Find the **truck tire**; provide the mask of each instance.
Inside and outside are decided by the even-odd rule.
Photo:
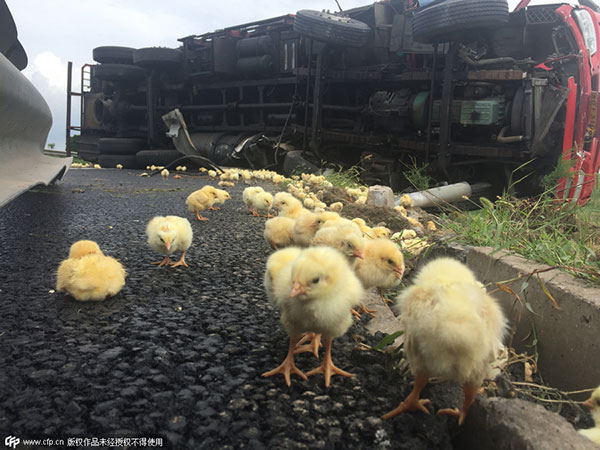
[[[130,169],[135,169],[139,168],[136,157],[135,155],[114,155],[100,154],[98,157],[98,163],[104,168],[116,168],[116,164],[122,164],[123,168]]]
[[[146,145],[145,140],[137,138],[103,138],[98,141],[98,148],[101,155],[134,155]]]
[[[114,81],[121,81],[136,80],[144,78],[146,73],[144,69],[135,65],[119,64],[114,64],[110,63],[108,64],[102,64],[93,66],[92,71],[94,77],[105,80]]]
[[[183,52],[177,49],[157,47],[149,47],[135,50],[133,53],[133,63],[138,66],[147,67],[175,66],[181,64],[183,57]]]
[[[412,26],[413,37],[415,41],[427,44],[455,41],[467,41],[473,38],[477,33],[488,32],[507,23],[509,19],[508,4],[506,0],[447,0],[417,11],[413,17]]]
[[[176,150],[164,149],[159,149],[157,150],[142,150],[136,153],[136,159],[139,167],[144,168],[148,166],[154,165],[161,166],[167,166],[175,160],[184,156],[183,154]]]
[[[296,32],[307,37],[320,41],[336,45],[355,47],[361,47],[365,45],[370,36],[371,31],[368,25],[360,21],[347,17],[329,13],[310,10],[301,10],[296,13],[293,27]]]
[[[93,49],[93,60],[99,63],[132,64],[133,62],[133,54],[135,48],[115,46],[101,46]]]

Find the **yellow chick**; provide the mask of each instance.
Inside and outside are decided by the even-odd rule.
[[[259,192],[252,197],[252,201],[253,209],[257,213],[256,215],[260,216],[262,211],[263,215],[268,218],[275,217],[270,214],[270,210],[272,206],[273,200],[273,196],[268,192]]]
[[[217,176],[217,172],[213,170],[208,170],[208,176],[212,179],[216,178]]]
[[[456,260],[449,258],[440,258],[427,263],[417,275],[412,286],[401,293],[397,299],[397,311],[401,314],[405,329],[405,350],[411,371],[415,378],[413,390],[397,408],[384,415],[385,420],[407,411],[421,411],[429,414],[425,406],[430,400],[419,399],[421,390],[427,385],[429,378],[434,377],[462,383],[465,397],[462,409],[441,409],[437,414],[447,414],[458,417],[458,424],[462,424],[491,364],[500,350],[506,331],[506,320],[501,309],[495,300],[487,294],[468,267]]]
[[[264,277],[264,286],[270,303],[274,306],[279,307],[278,302],[279,299],[274,296],[274,284],[282,271],[287,266],[303,251],[297,247],[287,247],[287,248],[276,251],[269,256],[266,263],[266,269]],[[291,270],[291,266],[287,269]]]
[[[204,167],[200,167],[199,170],[199,172],[204,173],[205,173],[209,170]]]
[[[287,386],[291,385],[290,376],[292,372],[306,380],[308,376],[324,373],[325,386],[329,388],[331,376],[336,374],[348,377],[353,375],[338,368],[333,364],[331,353],[333,339],[343,335],[352,324],[351,308],[360,302],[364,293],[362,286],[343,256],[335,250],[327,247],[315,247],[304,250],[289,264],[281,270],[274,283],[273,291],[276,305],[281,309],[281,322],[290,338],[290,344],[288,354],[283,363],[274,370],[264,373],[264,378],[280,373],[284,375]],[[311,332],[318,336],[322,334],[325,342],[325,354],[321,365],[305,374],[296,367],[294,361],[294,353],[301,334]]]
[[[393,208],[404,217],[407,217],[407,212],[404,206],[398,205]]]
[[[325,227],[324,224],[316,233],[310,245],[317,246],[321,245],[331,247],[341,252],[346,258],[351,268],[355,267],[358,258],[363,258],[364,254],[365,242],[360,232],[355,224],[350,225],[346,224],[340,224],[342,225]]]
[[[375,237],[374,233],[371,227],[367,226],[365,220],[361,218],[355,218],[351,221],[357,224],[363,234],[363,236],[370,239],[374,239]]]
[[[344,221],[339,214],[331,211],[324,211],[320,213],[319,212],[319,217],[324,225],[333,225],[340,222]]]
[[[281,175],[277,174],[273,176],[272,181],[275,184],[279,184],[285,181],[285,177]]]
[[[329,209],[334,212],[340,213],[342,211],[343,207],[343,203],[341,202],[335,202],[329,205]]]
[[[265,192],[263,188],[259,186],[254,186],[252,187],[248,187],[244,189],[243,194],[243,200],[246,206],[249,210],[255,217],[259,215],[254,209],[254,200],[255,195],[261,192]]]
[[[372,231],[376,239],[377,238],[383,237],[385,238],[389,238],[391,234],[391,230],[389,228],[382,226],[372,227]]]
[[[426,225],[426,229],[429,231],[437,231],[437,228],[434,222],[432,221],[427,221]]]
[[[116,167],[118,169],[123,169],[123,165],[121,164],[117,164]]]
[[[285,217],[277,217],[267,220],[265,224],[264,237],[267,243],[275,250],[292,245],[293,243],[293,231],[295,223],[294,219],[292,219]]]
[[[312,198],[308,197],[304,199],[303,204],[305,208],[309,209],[313,209],[315,206],[315,202]]]
[[[160,173],[163,179],[163,180],[167,180],[169,176],[169,171],[167,169],[163,169]]]
[[[290,194],[285,192],[280,192],[275,195],[274,200],[274,206],[280,216],[287,217],[292,219],[296,219],[308,211],[303,207],[301,202]]]
[[[590,429],[580,429],[578,432],[596,444],[600,446],[600,386],[595,389],[589,399],[584,402],[583,405],[589,408],[595,423],[595,427]]]
[[[215,207],[214,205],[223,205],[226,200],[231,199],[230,195],[227,191],[219,189],[215,189],[216,193],[217,196],[216,196],[214,204],[212,209],[218,210],[219,208]]]
[[[71,246],[68,259],[61,262],[57,272],[56,290],[60,292],[66,292],[78,301],[100,301],[117,294],[123,287],[125,283],[126,272],[122,265],[114,258],[104,255],[96,243],[88,240],[83,240],[75,243]]]
[[[189,267],[185,261],[185,255],[192,242],[193,234],[190,222],[184,218],[176,216],[155,216],[148,224],[146,230],[149,245],[153,250],[166,255],[163,261],[154,263],[159,266],[168,265],[172,267],[184,266]],[[180,250],[182,252],[179,262],[173,263],[170,259],[170,255]]]
[[[189,211],[195,213],[198,221],[205,221],[209,219],[201,215],[201,212],[205,210],[210,208],[214,203],[216,198],[212,193],[208,192],[203,188],[193,192],[187,197],[186,202]]]
[[[219,181],[218,184],[219,186],[224,187],[231,187],[235,186],[235,183],[228,181]]]
[[[96,169],[100,169],[102,168],[100,164],[95,164],[92,166]]]
[[[302,247],[308,247],[311,243],[316,233],[322,224],[322,221],[316,213],[306,212],[296,219],[293,230],[293,241],[295,245]]]
[[[361,281],[366,289],[376,288],[382,300],[387,301],[383,296],[382,291],[392,288],[400,284],[404,271],[404,259],[402,253],[399,248],[393,241],[383,238],[378,239],[367,240],[364,253],[364,258],[358,261],[355,269],[358,277]]]
[[[414,206],[412,198],[407,194],[405,194],[401,196],[400,201],[400,206],[404,207],[405,209],[409,209],[413,207]]]

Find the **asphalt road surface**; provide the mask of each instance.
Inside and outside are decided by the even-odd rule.
[[[344,337],[334,340],[332,357],[338,366],[354,374],[352,379],[335,376],[327,390],[320,374],[305,382],[294,376],[289,389],[280,375],[266,379],[260,374],[277,366],[286,356],[288,341],[276,311],[268,303],[262,287],[265,260],[271,251],[262,236],[265,219],[249,216],[242,202],[243,183],[228,189],[233,197],[218,211],[206,212],[209,221],[197,222],[187,210],[184,199],[192,191],[211,181],[198,175],[163,181],[160,176],[139,177],[137,170],[71,170],[59,185],[34,189],[0,209],[0,441],[9,436],[22,440],[16,448],[82,448],[97,438],[98,448],[234,449],[449,449],[456,427],[454,418],[409,413],[385,422],[379,419],[410,391],[410,381],[387,369],[382,355],[356,351],[356,334],[373,346],[381,337],[369,336],[360,322],[354,325]],[[55,271],[72,243],[80,239],[95,239],[106,254],[118,258],[129,271],[125,287],[118,295],[103,302],[81,303],[55,291]],[[194,241],[186,257],[190,268],[158,268],[150,263],[163,259],[146,245],[145,225],[153,216],[170,214],[188,217],[194,230]],[[298,355],[297,366],[306,371],[319,365],[313,354]],[[433,400],[431,409],[449,405],[437,402],[435,385],[423,392]],[[274,185],[265,182],[264,187],[276,193]],[[42,442],[25,444],[26,439],[38,439]]]

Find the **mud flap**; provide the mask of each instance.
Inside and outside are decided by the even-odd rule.
[[[43,151],[52,122],[52,116],[46,101],[32,84],[4,55],[0,54],[0,207],[37,184],[50,184],[63,177],[72,162],[72,158],[57,158],[44,155]]]

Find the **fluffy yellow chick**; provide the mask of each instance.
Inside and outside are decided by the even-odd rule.
[[[205,221],[209,219],[202,216],[201,213],[203,211],[210,208],[215,202],[215,198],[212,193],[208,192],[204,189],[200,189],[195,191],[188,196],[186,200],[186,204],[189,211],[195,213],[198,221]]]
[[[407,194],[405,194],[401,196],[400,201],[400,206],[401,206],[407,209],[412,208],[414,204],[413,203],[412,198]]]
[[[118,169],[123,169],[123,165],[121,164],[117,164],[116,167]]]
[[[216,178],[217,176],[217,172],[213,170],[208,170],[208,176],[212,179]]]
[[[293,243],[293,231],[295,223],[294,219],[292,219],[285,217],[277,217],[267,220],[265,224],[264,237],[267,243],[275,250],[292,245]]]
[[[215,189],[216,194],[217,196],[213,205],[213,209],[217,210],[220,209],[214,206],[215,205],[223,205],[226,200],[231,199],[230,195],[227,191],[219,189]]]
[[[199,172],[204,173],[205,173],[209,170],[204,167],[200,167],[199,170]]]
[[[404,206],[398,205],[393,208],[399,213],[399,214],[405,217],[407,217],[407,212]]]
[[[235,183],[228,181],[219,181],[218,184],[219,186],[224,187],[231,187],[235,186]]]
[[[166,255],[163,261],[154,263],[160,266],[167,265],[174,267],[182,266],[189,267],[185,261],[185,255],[192,242],[193,234],[190,223],[187,219],[176,216],[156,216],[147,224],[146,233],[148,237],[148,243],[153,250]],[[170,254],[181,250],[182,253],[179,261],[175,263],[170,260]]]
[[[360,282],[356,277],[343,256],[335,250],[327,247],[315,247],[304,250],[280,272],[274,283],[273,293],[276,305],[281,309],[281,322],[290,337],[290,344],[287,357],[279,367],[262,375],[268,377],[280,373],[284,375],[287,385],[291,385],[290,374],[295,373],[304,379],[314,374],[323,373],[325,378],[325,386],[329,388],[331,376],[335,373],[349,378],[353,375],[338,368],[333,364],[331,354],[332,340],[344,334],[352,323],[350,309],[361,301],[364,292]],[[305,374],[296,367],[294,361],[294,351],[301,334],[308,332],[323,334],[325,343],[325,354],[321,365]]]
[[[366,223],[364,219],[360,218],[355,218],[351,220],[358,225],[364,237],[371,239],[374,239],[374,233],[372,228],[366,225]]]
[[[304,199],[303,203],[304,207],[308,209],[312,209],[315,207],[315,203],[314,199],[308,197]]]
[[[293,240],[295,245],[303,247],[308,247],[322,223],[322,221],[316,213],[306,212],[296,219],[293,230]]]
[[[277,251],[271,254],[267,260],[266,265],[266,269],[264,277],[264,285],[267,296],[271,304],[279,308],[278,300],[282,300],[275,297],[274,292],[274,285],[279,275],[284,269],[287,266],[301,253],[302,249],[295,247],[289,247]],[[291,271],[291,266],[287,268]]]
[[[397,300],[397,311],[401,314],[405,329],[405,350],[411,371],[415,378],[413,390],[397,408],[382,417],[388,419],[406,411],[421,411],[428,413],[425,407],[429,400],[419,398],[421,391],[426,385],[431,376],[463,384],[464,398],[462,409],[441,409],[437,414],[448,414],[458,417],[459,425],[463,423],[469,409],[480,388],[491,363],[496,359],[506,332],[506,320],[500,307],[493,298],[489,296],[468,267],[456,260],[449,258],[439,258],[428,263],[418,273],[412,286],[401,293]]]
[[[434,222],[432,221],[427,221],[426,225],[426,229],[429,231],[437,231],[437,228]]]
[[[338,226],[323,227],[317,231],[312,241],[312,246],[317,246],[322,245],[334,248],[342,253],[346,258],[350,266],[354,268],[358,258],[363,258],[364,254],[365,242],[360,232],[355,225],[342,224]]]
[[[341,202],[335,202],[329,205],[329,209],[334,212],[340,213],[342,211],[343,207],[343,203]]]
[[[254,197],[259,193],[264,191],[263,187],[257,186],[251,186],[253,187],[248,187],[244,189],[243,194],[243,200],[246,206],[253,215],[257,216],[259,215],[254,209]]]
[[[372,231],[376,239],[377,238],[383,237],[385,238],[389,238],[391,234],[391,230],[389,228],[382,226],[372,227]]]
[[[404,271],[404,259],[402,253],[399,248],[393,241],[383,238],[367,240],[364,253],[364,258],[358,261],[356,267],[356,273],[366,289],[377,288],[379,294],[382,300],[386,301],[382,293],[383,290],[391,289],[399,284],[402,278]]]
[[[591,410],[591,413],[595,423],[595,427],[590,429],[580,429],[578,432],[596,444],[600,446],[600,386],[595,389],[589,399],[582,403]]]
[[[126,272],[122,265],[114,258],[104,255],[97,244],[92,241],[85,240],[74,243],[70,249],[69,258],[63,261],[58,268],[56,290],[60,292],[66,292],[78,301],[100,301],[117,294],[123,287],[125,283]]]
[[[296,219],[308,211],[304,209],[301,202],[290,194],[285,192],[280,192],[275,195],[273,204],[275,208],[278,212],[278,215],[294,219]]]
[[[100,169],[102,168],[100,164],[95,164],[92,166],[96,169]]]
[[[274,217],[270,213],[273,201],[273,196],[268,192],[260,192],[252,197],[253,208],[257,213],[256,215],[260,216],[262,211],[265,217],[269,218]]]
[[[160,173],[163,179],[164,180],[168,179],[169,175],[169,171],[167,169],[163,169]]]

